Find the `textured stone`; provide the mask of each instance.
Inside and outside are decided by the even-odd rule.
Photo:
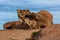
[[[41,26],[44,27],[42,26],[48,27],[46,26],[51,26],[53,22],[51,21],[53,21],[53,17],[52,16],[48,11],[44,10],[41,11],[37,13],[31,12],[28,10],[29,11],[25,10],[17,10],[19,19],[20,19],[20,22],[25,23],[30,26],[30,29],[33,29],[31,28],[35,29],[40,28]]]

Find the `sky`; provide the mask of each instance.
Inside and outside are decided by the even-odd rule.
[[[29,11],[33,12],[37,12],[41,10],[48,10],[53,16],[53,23],[56,24],[60,24],[60,0],[0,0],[0,30],[3,30],[3,24],[7,22],[16,21],[18,21],[19,20],[17,16],[17,11],[15,10],[20,9],[22,10],[23,9],[31,10]]]

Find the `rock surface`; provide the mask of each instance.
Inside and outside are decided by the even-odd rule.
[[[20,26],[21,23],[18,21],[14,21],[12,22],[8,22],[3,25],[4,29],[4,30],[9,29],[15,29]]]
[[[38,13],[41,13],[39,14],[45,17],[46,20],[47,18],[48,24],[48,25],[52,25],[53,21],[53,15],[49,12],[46,10],[42,10]]]
[[[32,32],[36,32],[40,29],[30,30],[26,30],[16,29],[18,30],[15,29],[13,30],[0,30],[0,40],[26,40],[26,39],[31,37]]]
[[[15,29],[13,30],[2,30],[4,31],[0,30],[0,40],[10,40],[14,39],[21,40],[26,40],[26,38],[30,38],[32,33],[35,32],[39,31],[40,29],[29,30],[25,30],[17,29],[18,30]],[[37,35],[38,36],[34,39],[37,40],[60,40],[60,24],[54,24],[53,26],[45,28],[42,28],[41,30],[42,36],[41,34]],[[40,37],[40,35],[41,35],[41,36]]]
[[[38,34],[38,38],[37,36],[35,40],[60,40],[60,24],[54,24],[53,26],[42,29],[41,34],[42,32],[42,34],[41,38]]]
[[[30,12],[29,10],[17,10],[18,16],[19,17],[19,21],[8,22],[8,23],[6,23],[3,25],[4,26],[4,30],[0,30],[0,40],[26,40],[27,38],[31,38],[35,40],[60,40],[60,24],[53,24],[53,17],[52,14],[49,13],[48,11],[45,10],[43,10],[39,12],[38,13]],[[31,34],[34,32],[37,32],[36,35],[33,36],[33,38],[31,37],[32,36]],[[29,30],[23,30],[23,29],[29,29]],[[10,29],[10,30],[6,30],[6,29]],[[12,30],[11,30],[12,29]],[[31,30],[30,29],[31,29]]]
[[[4,30],[8,30],[17,29],[29,29],[29,26],[25,23],[26,24],[19,22],[21,21],[14,21],[12,22],[8,22],[3,25],[4,26]]]

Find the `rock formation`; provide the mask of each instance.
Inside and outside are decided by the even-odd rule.
[[[12,22],[8,22],[3,25],[4,26],[4,30],[15,29],[29,29],[29,26],[26,24],[22,23],[22,24],[18,21],[14,21]]]
[[[53,24],[53,18],[52,14],[45,10],[41,10],[40,12],[36,13],[35,12],[37,23],[38,21],[39,26],[42,26],[40,25],[45,26],[47,26],[45,27],[50,26]]]
[[[12,21],[14,22],[9,22],[4,24],[3,27],[4,25],[4,30],[9,29],[15,29],[20,26],[20,22],[18,21]]]
[[[37,37],[33,40],[60,40],[60,28],[59,30],[60,27],[59,26],[60,24],[56,24],[51,27],[48,27],[41,30],[41,32],[41,34],[40,33],[40,32],[38,33],[39,35],[37,35]],[[40,38],[40,36],[42,33],[42,36]]]
[[[0,38],[1,40],[3,39],[3,36],[6,37],[7,36],[8,37],[8,40],[11,39],[11,40],[15,40],[15,39],[13,39],[13,37],[16,37],[17,39],[16,40],[25,40],[26,39],[26,40],[60,40],[60,24],[53,24],[53,17],[52,14],[49,13],[48,11],[45,10],[41,10],[40,12],[34,13],[34,12],[30,12],[29,10],[17,10],[17,13],[18,13],[18,18],[19,18],[19,21],[8,22],[3,25],[4,26],[4,29],[6,31],[2,32],[2,31],[0,31],[1,33],[0,34],[3,34],[3,35],[1,35],[1,38]],[[33,30],[13,30],[13,31],[7,29],[34,29],[34,31]],[[8,36],[8,35],[10,35]],[[12,36],[12,35],[14,35]],[[37,29],[37,30],[36,30]],[[8,31],[7,30],[8,30]],[[3,33],[4,33],[4,34]],[[5,34],[6,34],[6,35]],[[16,34],[16,35],[15,35]],[[32,35],[31,35],[32,34]],[[17,36],[18,35],[18,36]],[[2,39],[1,38],[2,38]],[[7,38],[6,38],[7,39]],[[4,40],[5,40],[5,39]]]
[[[17,10],[19,19],[20,19],[20,22],[24,23],[23,22],[30,26],[30,29],[33,29],[31,28],[36,29],[41,27],[45,27],[53,25],[52,24],[53,17],[52,16],[49,12],[44,10],[40,12],[36,13],[33,12],[32,14],[29,10]]]
[[[26,28],[31,29],[37,29],[49,26],[51,26],[53,22],[51,21],[53,21],[53,17],[52,16],[48,11],[44,10],[41,11],[37,13],[31,12],[28,10],[17,10],[19,21],[9,22],[5,24],[4,25],[4,29],[18,29],[16,28],[22,29]]]
[[[23,20],[25,16],[25,15],[30,14],[30,11],[28,10],[17,10],[19,20],[21,23],[25,21]]]
[[[42,10],[38,13],[41,13],[39,14],[45,17],[45,18],[48,22],[48,24],[49,26],[53,24],[53,17],[51,13],[50,13],[46,10]]]

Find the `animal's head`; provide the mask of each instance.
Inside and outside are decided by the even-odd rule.
[[[30,14],[30,11],[28,10],[17,10],[19,19],[20,17],[24,18],[26,16],[24,15]]]

